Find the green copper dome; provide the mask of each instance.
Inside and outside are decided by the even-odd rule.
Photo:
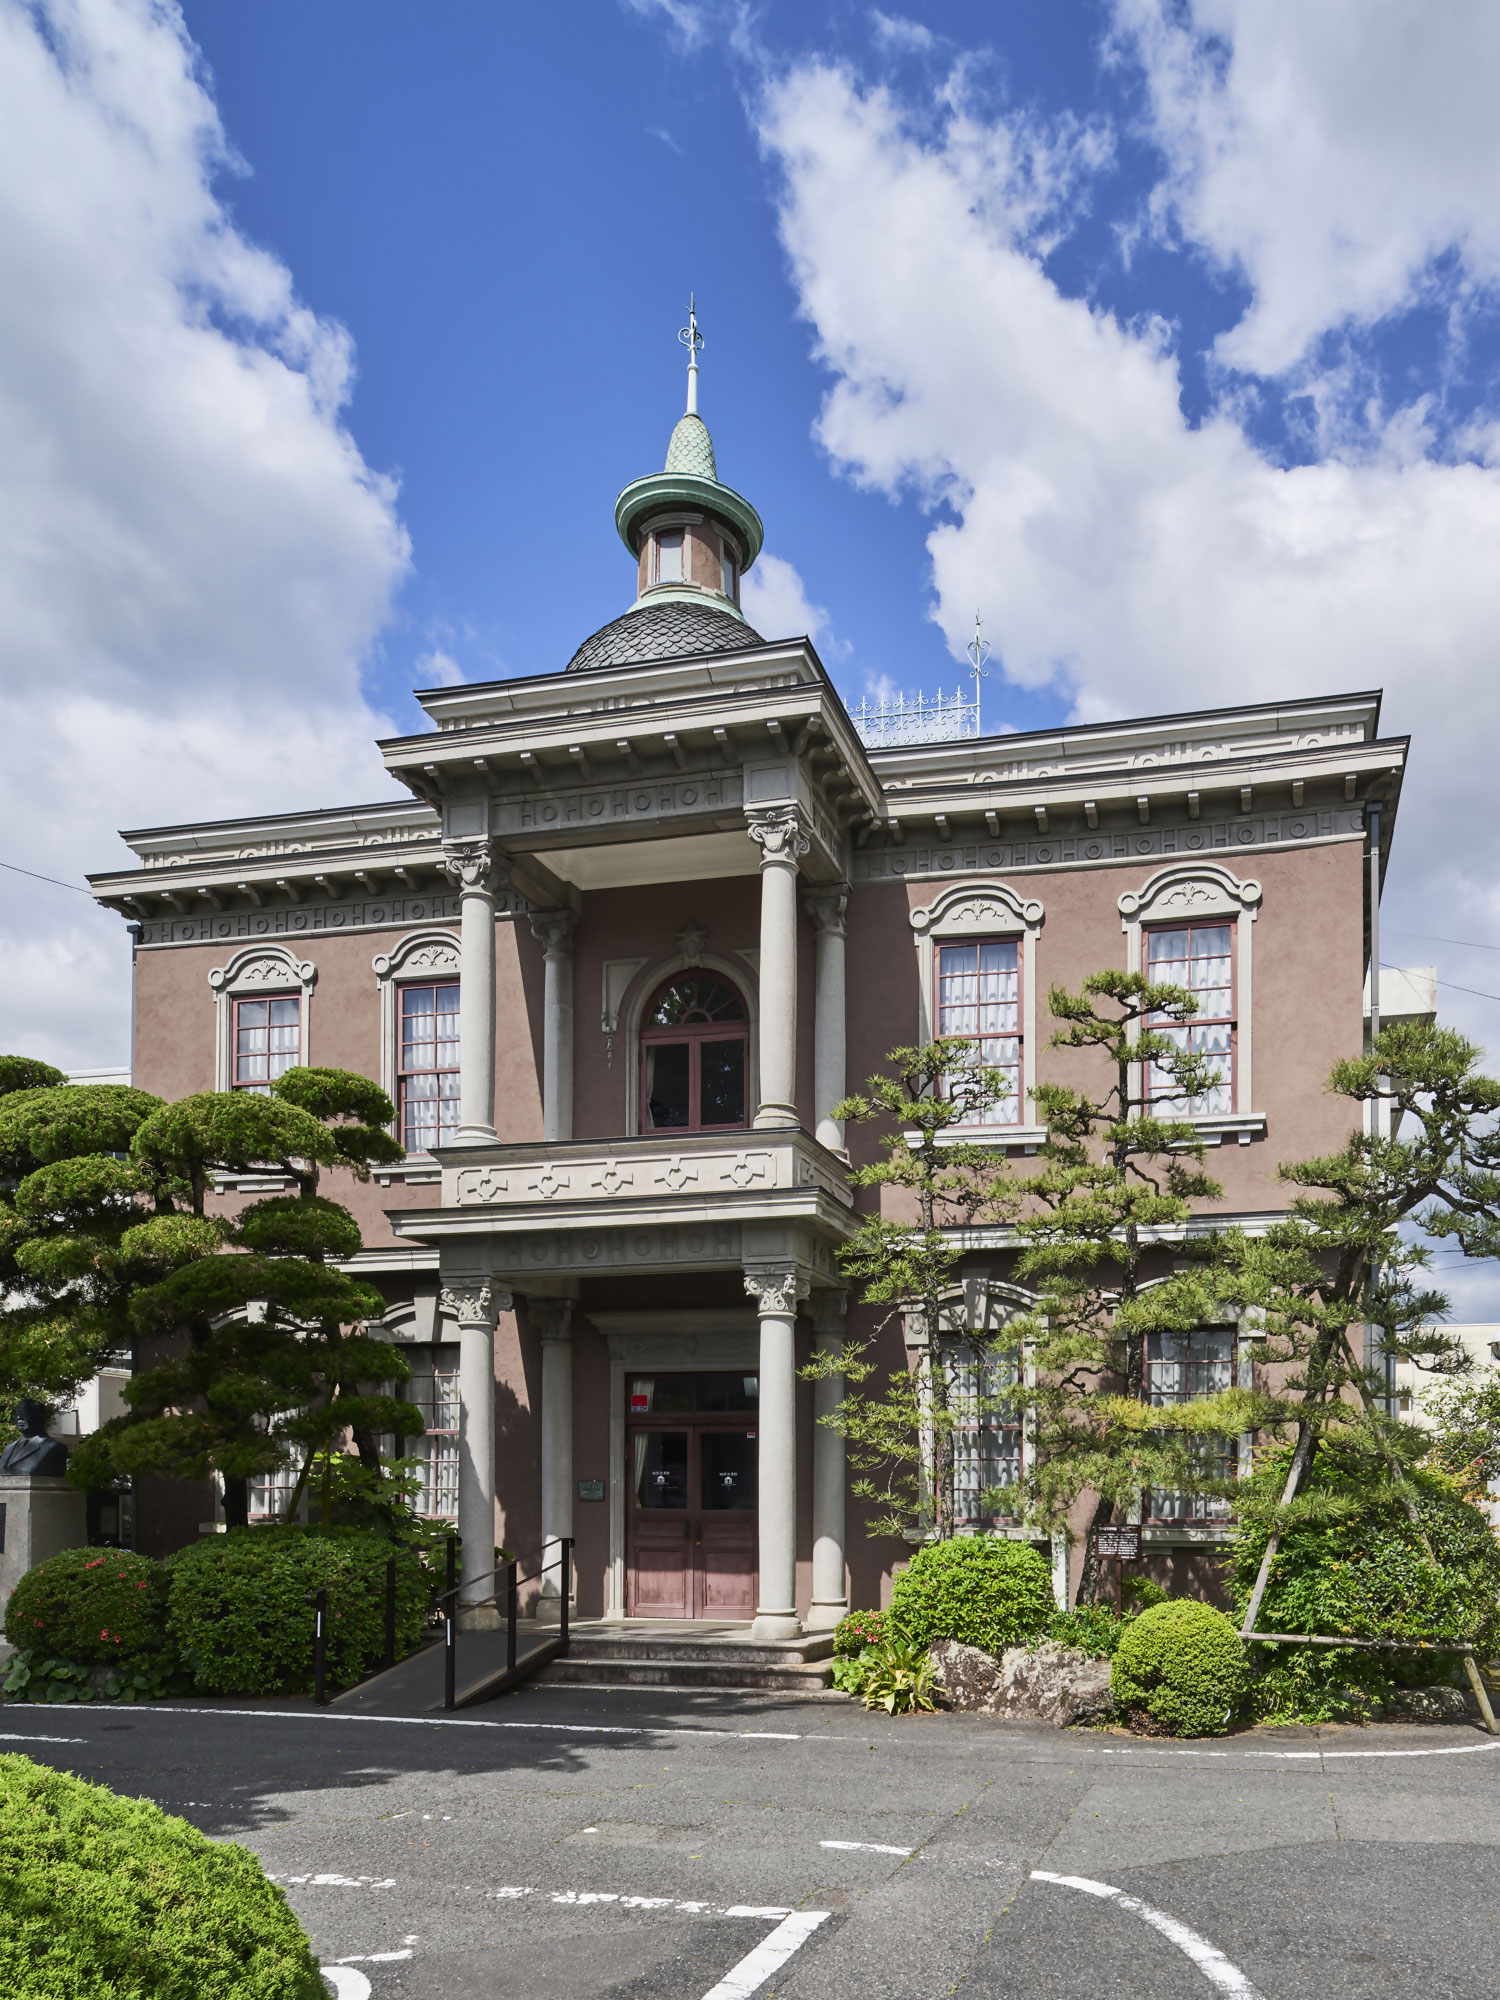
[[[712,439],[706,426],[695,412],[683,416],[674,428],[668,447],[665,468],[666,473],[686,474],[718,483]]]

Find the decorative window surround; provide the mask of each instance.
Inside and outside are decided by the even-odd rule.
[[[300,961],[290,952],[278,946],[258,945],[239,952],[225,966],[212,969],[207,977],[215,996],[216,1018],[215,1055],[215,1090],[226,1091],[232,1087],[234,999],[290,994],[300,995],[300,1065],[311,1063],[311,1002],[318,971],[312,961]]]
[[[981,1141],[1033,1153],[1045,1137],[1045,1129],[1025,1122],[1036,1084],[1036,947],[1045,912],[1041,901],[1023,899],[1002,882],[968,883],[946,889],[930,904],[910,912],[919,958],[919,1041],[924,1044],[934,1039],[937,1016],[936,968],[938,942],[1008,938],[1020,940],[1021,1123],[1013,1126],[988,1126],[954,1132],[954,1139],[969,1143]]]
[[[394,1105],[398,1103],[398,1039],[400,1032],[397,989],[405,979],[434,981],[460,978],[460,940],[453,931],[434,929],[414,932],[402,939],[389,954],[377,954],[371,962],[378,983],[380,1014],[381,1085]],[[411,1155],[409,1168],[401,1166],[381,1170],[377,1177],[383,1186],[396,1182],[437,1180],[439,1176],[428,1155]],[[399,1139],[399,1116],[387,1129]]]
[[[1117,898],[1126,942],[1126,971],[1139,974],[1144,968],[1143,930],[1152,926],[1227,920],[1235,924],[1236,1059],[1234,1066],[1234,1105],[1232,1114],[1190,1115],[1184,1122],[1191,1123],[1208,1144],[1218,1144],[1231,1135],[1244,1145],[1266,1132],[1265,1118],[1253,1110],[1252,1033],[1253,1006],[1252,961],[1253,928],[1263,896],[1260,882],[1240,879],[1228,870],[1207,862],[1190,862],[1159,870],[1139,891],[1127,891]],[[1141,1078],[1138,1064],[1132,1071],[1131,1091],[1140,1095]]]
[[[725,976],[745,1000],[748,1041],[746,1084],[747,1130],[759,1097],[759,1049],[758,998],[755,983],[748,975],[745,965],[705,951],[685,952],[656,961],[638,961],[639,970],[621,991],[618,1004],[625,1021],[625,1135],[632,1138],[645,1136],[659,1143],[670,1139],[671,1133],[642,1133],[640,1117],[641,1023],[646,1004],[664,983],[680,973],[711,970]]]

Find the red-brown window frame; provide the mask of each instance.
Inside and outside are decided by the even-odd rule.
[[[418,1075],[461,1075],[461,1063],[457,1060],[448,1068],[408,1070],[404,1062],[406,1047],[404,1032],[406,992],[414,990],[430,990],[434,997],[434,1018],[436,1018],[436,997],[439,990],[451,988],[457,992],[461,983],[456,977],[430,980],[417,979],[403,982],[397,988],[395,1019],[396,1050],[395,1057],[397,1092],[397,1127],[401,1144],[409,1151],[426,1151],[422,1147],[413,1148],[407,1138],[406,1089],[408,1077]],[[437,1144],[443,1144],[440,1114],[437,1123]],[[442,1100],[435,1098],[428,1101],[436,1105]]]
[[[1026,1101],[1025,1073],[1024,990],[1026,941],[1018,936],[997,935],[971,938],[940,938],[935,941],[932,1002],[935,1031],[939,1038],[976,1042],[999,1039],[999,1035],[945,1035],[943,1028],[943,956],[945,951],[976,948],[1000,944],[1013,946],[1016,952],[1016,1005],[1017,1025],[1013,1036],[1004,1035],[1016,1043],[1016,1089],[1011,1117],[966,1121],[961,1129],[979,1132],[1004,1130],[1023,1124]]]
[[[1166,1526],[1227,1524],[1233,1517],[1232,1506],[1225,1513],[1181,1516],[1157,1513],[1156,1507],[1159,1489],[1149,1488],[1145,1491],[1142,1518],[1146,1525]],[[1206,1335],[1227,1333],[1229,1337],[1229,1386],[1234,1386],[1239,1381],[1240,1355],[1240,1337],[1236,1328],[1221,1326],[1202,1326],[1196,1328],[1187,1336],[1189,1340]],[[1151,1370],[1156,1365],[1150,1360],[1149,1349],[1150,1340],[1161,1336],[1148,1336],[1144,1363],[1145,1375],[1144,1388],[1148,1401],[1152,1393]],[[1177,1401],[1189,1402],[1220,1392],[1205,1389],[1196,1397],[1190,1389],[1187,1395]],[[1225,1439],[1226,1455],[1234,1450],[1233,1442]]]
[[[739,1022],[693,1023],[659,1027],[642,1026],[639,1038],[639,1127],[643,1136],[680,1134],[686,1132],[748,1130],[750,1110],[749,1011],[742,991],[734,980],[719,972],[699,973],[684,969],[663,979],[651,992],[641,1013],[643,1025],[661,996],[688,977],[711,977],[735,993],[743,1010]],[[704,1041],[724,1042],[740,1039],[744,1046],[744,1109],[738,1123],[705,1125],[701,1121],[701,1059],[696,1050]],[[655,1127],[649,1121],[647,1066],[649,1048],[689,1042],[689,1121],[685,1126]]]
[[[1228,916],[1198,921],[1163,923],[1143,926],[1141,949],[1142,974],[1149,980],[1152,976],[1150,941],[1153,937],[1213,928],[1228,930],[1230,942],[1230,1014],[1209,1016],[1199,1012],[1178,1023],[1162,1024],[1195,1028],[1224,1024],[1229,1027],[1229,1066],[1227,1079],[1231,1112],[1238,1103],[1238,927],[1234,918]],[[1183,1094],[1174,1090],[1152,1091],[1151,1064],[1145,1064],[1142,1075],[1142,1095],[1152,1101],[1169,1101]],[[1222,1114],[1188,1112],[1189,1116],[1197,1115],[1210,1116]],[[1189,964],[1192,955],[1189,944]]]
[[[303,1066],[305,1018],[302,993],[297,991],[282,991],[269,993],[251,993],[233,996],[230,1026],[230,1080],[232,1089],[244,1089],[259,1092],[268,1091],[272,1078],[241,1078],[239,1074],[240,1060],[239,1038],[241,1008],[246,1005],[288,1000],[295,1004],[297,1011],[297,1057],[289,1067]],[[270,1019],[268,1011],[267,1032],[269,1036]],[[269,1047],[267,1048],[267,1067],[269,1072]]]

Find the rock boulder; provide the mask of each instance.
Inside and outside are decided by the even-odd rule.
[[[1049,1641],[1035,1648],[1009,1648],[1000,1658],[958,1641],[946,1640],[931,1647],[935,1684],[947,1705],[957,1710],[1044,1722],[1059,1727],[1104,1717],[1111,1712],[1110,1663]]]

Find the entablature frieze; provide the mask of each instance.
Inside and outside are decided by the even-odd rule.
[[[904,843],[857,849],[852,862],[855,884],[974,873],[1090,868],[1175,858],[1214,857],[1363,838],[1364,810],[1358,804],[1318,810],[1258,813],[1243,817],[1191,820],[1184,815],[1180,825],[1140,825],[1128,831],[1055,832],[979,838],[961,834],[942,842],[927,836]]]
[[[590,1142],[447,1148],[441,1153],[444,1207],[562,1208],[577,1204],[638,1203],[689,1198],[819,1191],[844,1207],[852,1208],[852,1191],[844,1163],[804,1133],[792,1131],[734,1135],[719,1133],[617,1140],[606,1146]]]

